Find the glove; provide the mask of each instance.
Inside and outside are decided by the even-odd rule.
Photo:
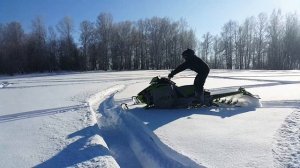
[[[173,78],[173,76],[174,76],[171,72],[168,76],[169,79]]]

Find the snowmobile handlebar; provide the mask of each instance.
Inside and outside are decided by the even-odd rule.
[[[157,83],[164,84],[173,84],[173,85],[177,83],[173,82],[170,78],[164,77],[160,77],[158,76],[153,78],[152,79],[150,83],[151,84]]]

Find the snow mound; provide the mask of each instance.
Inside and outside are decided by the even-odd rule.
[[[300,111],[295,111],[287,117],[282,125],[278,130],[275,137],[275,141],[273,149],[273,154],[275,161],[276,167],[288,167],[293,168],[300,167]]]
[[[257,108],[262,106],[260,101],[259,98],[254,97],[246,95],[239,95],[238,99],[238,103],[236,104],[237,106],[246,107],[250,107]]]
[[[262,105],[258,97],[253,97],[248,95],[238,94],[237,95],[229,96],[225,97],[220,99],[219,102],[223,102],[239,107],[250,107],[255,108],[262,107]]]
[[[0,84],[0,89],[3,88],[10,86],[12,83],[10,83],[6,81],[5,81],[1,83]]]

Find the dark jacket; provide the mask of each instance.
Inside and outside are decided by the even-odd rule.
[[[185,62],[180,65],[174,70],[171,73],[172,76],[176,75],[176,74],[185,70],[186,69],[190,69],[194,71],[199,74],[207,75],[209,73],[210,69],[208,65],[201,59],[198,57],[194,55],[192,56],[187,56],[185,60]]]

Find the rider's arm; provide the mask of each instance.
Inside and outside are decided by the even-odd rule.
[[[188,68],[188,66],[187,62],[183,62],[185,63],[180,64],[175,70],[171,71],[172,76],[176,75],[178,73],[183,71]]]

